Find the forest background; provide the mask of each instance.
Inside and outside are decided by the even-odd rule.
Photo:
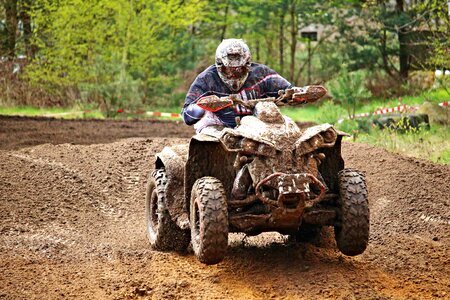
[[[444,0],[424,1],[361,1],[341,0],[323,1],[301,0],[229,0],[225,1],[203,0],[117,0],[113,1],[103,0],[2,0],[4,9],[0,14],[0,44],[2,64],[2,79],[1,101],[17,104],[44,105],[69,105],[81,100],[102,105],[105,110],[113,110],[119,106],[132,109],[143,105],[166,106],[179,106],[189,85],[201,70],[214,62],[215,49],[222,39],[232,37],[242,38],[248,42],[253,54],[253,60],[268,65],[296,85],[328,82],[342,73],[361,70],[370,72],[366,85],[375,96],[395,96],[414,93],[434,80],[426,77],[412,82],[411,71],[419,69],[442,69],[450,59],[448,34],[450,29],[447,4]],[[308,32],[316,32],[318,40],[308,40]]]
[[[443,0],[334,0],[324,1],[302,0],[114,0],[1,0],[0,21],[0,107],[32,106],[37,107],[77,107],[102,111],[105,116],[113,117],[121,110],[134,111],[156,108],[179,113],[187,90],[197,74],[214,62],[215,49],[223,38],[243,38],[250,46],[254,61],[268,65],[295,85],[324,84],[330,89],[330,99],[313,106],[309,111],[323,107],[313,118],[334,123],[344,115],[352,121],[361,105],[371,109],[386,105],[429,100],[436,102],[450,99],[450,76],[435,76],[437,69],[443,74],[450,68],[450,2]],[[448,108],[444,132],[448,135]]]

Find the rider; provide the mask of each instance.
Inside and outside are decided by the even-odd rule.
[[[225,39],[217,48],[215,58],[215,63],[199,74],[192,84],[186,97],[184,106],[182,110],[182,114],[184,121],[187,125],[193,125],[197,132],[208,126],[215,125],[223,126],[232,128],[236,127],[236,116],[252,115],[252,111],[241,105],[225,108],[214,113],[206,111],[195,103],[203,97],[214,95],[221,97],[233,94],[238,94],[242,100],[256,99],[266,97],[278,97],[278,91],[293,88],[294,92],[292,97],[294,102],[302,103],[306,100],[300,97],[296,98],[296,91],[303,92],[303,88],[294,87],[290,82],[265,65],[251,62],[251,54],[248,46],[242,39]],[[307,102],[313,102],[318,99],[308,99]]]

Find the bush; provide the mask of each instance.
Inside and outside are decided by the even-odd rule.
[[[365,87],[365,73],[362,71],[348,72],[348,70],[344,67],[338,77],[336,78],[328,84],[328,89],[333,97],[335,99],[341,102],[343,106],[346,110],[350,119],[354,119],[355,117],[356,106],[358,105],[361,100],[369,98],[371,94]]]
[[[373,96],[381,98],[390,98],[399,96],[399,92],[401,89],[401,85],[400,81],[396,80],[391,80],[393,79],[383,72],[376,72],[367,77],[366,86]]]
[[[408,83],[408,85],[411,91],[415,94],[421,93],[432,88],[434,84],[435,80],[435,76],[434,72],[430,71],[414,71],[409,74]]]
[[[450,75],[446,74],[441,74],[443,75],[437,76],[435,77],[435,81],[433,87],[435,89],[444,89],[448,96],[450,96]]]
[[[342,120],[336,124],[336,128],[347,133],[354,135],[359,133],[359,125],[357,121],[356,120],[344,119],[346,120]]]
[[[141,90],[141,80],[134,80],[127,75],[124,80],[115,80],[117,81],[95,84],[80,84],[81,94],[84,101],[88,103],[93,101],[98,105],[102,112],[107,117],[114,117],[117,113],[119,109],[138,110],[142,105],[142,100],[143,94]]]
[[[342,106],[335,104],[332,100],[328,100],[328,101],[323,102],[321,106],[319,108],[318,117],[317,121],[320,123],[328,123],[335,124],[346,115],[346,111],[345,110]]]
[[[26,71],[29,66],[29,61],[26,59],[2,60],[0,62],[0,105],[15,106],[13,105],[45,107],[56,106],[66,106],[71,104],[74,99],[78,96],[76,88],[71,87],[67,87],[64,89],[56,89],[48,88],[43,86],[39,87],[32,83],[26,75]]]
[[[402,83],[402,80],[396,80],[383,72],[376,72],[367,77],[366,82],[366,88],[370,91],[373,96],[381,98],[394,98],[409,95],[417,95],[433,87],[435,77],[433,72],[425,71],[415,71],[410,73],[407,83]]]

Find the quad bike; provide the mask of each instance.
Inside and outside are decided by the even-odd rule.
[[[355,169],[344,168],[344,161],[341,155],[341,141],[345,133],[337,131],[330,123],[314,126],[303,131],[289,118],[281,114],[278,106],[295,104],[288,100],[293,91],[287,90],[281,92],[279,97],[243,101],[235,95],[220,98],[212,96],[201,100],[196,104],[212,112],[234,105],[243,105],[254,110],[253,115],[243,117],[235,129],[227,128],[208,127],[192,137],[189,144],[166,147],[156,155],[155,167],[149,178],[146,199],[146,219],[149,239],[152,249],[164,251],[184,251],[190,243],[197,258],[205,264],[216,264],[224,258],[227,249],[229,232],[242,232],[253,236],[270,230],[293,236],[301,240],[309,236],[317,235],[322,226],[333,226],[338,249],[345,255],[353,256],[363,253],[367,246],[369,235],[369,218],[368,195],[364,174]]]

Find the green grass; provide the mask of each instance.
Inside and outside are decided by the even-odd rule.
[[[450,126],[433,125],[430,130],[421,130],[417,132],[408,132],[401,134],[393,131],[372,129],[369,133],[359,133],[353,136],[354,141],[368,143],[395,152],[426,159],[440,163],[450,163]],[[342,118],[346,118],[346,113],[341,106],[327,101],[319,101],[318,103],[298,106],[299,107],[281,107],[282,113],[297,121],[323,123]],[[399,104],[399,99],[376,99],[362,105],[357,109],[357,113],[373,111],[378,108],[393,107],[401,104],[412,105],[422,104],[425,100],[437,103],[450,100],[450,96],[443,90],[425,92],[419,96],[403,97]],[[84,111],[80,107],[65,108],[41,108],[26,106],[18,106],[14,107],[0,106],[0,114],[7,115],[38,116],[61,113]],[[90,118],[105,119],[99,109],[93,109],[86,113],[80,114],[69,114],[57,117],[68,119],[81,118]],[[349,120],[335,125],[342,130],[354,134],[357,122]],[[171,107],[147,107],[144,111],[157,111],[173,113],[180,113],[181,108],[177,106]],[[115,115],[119,119],[156,119],[149,116],[123,113]],[[175,118],[159,117],[157,119],[177,120]]]
[[[295,121],[308,122],[317,122],[317,117],[320,112],[318,107],[313,105],[303,105],[305,106],[291,107],[282,107],[281,109],[282,113],[286,115]]]
[[[389,129],[383,130],[375,129],[371,130],[369,134],[365,133],[356,135],[353,141],[367,143],[392,151],[390,152],[400,153],[404,155],[426,159],[438,163],[450,164],[450,126],[431,125],[430,130],[421,129],[417,130],[410,130],[403,133]]]
[[[417,96],[410,96],[399,99],[374,99],[369,102],[365,103],[357,108],[357,113],[370,112],[380,108],[393,107],[400,104],[415,105],[423,103],[424,101],[437,102],[449,101],[450,97],[445,90],[441,89],[423,93],[424,94]],[[320,109],[320,105],[326,100],[313,104],[303,105],[296,107],[281,107],[282,113],[296,121],[311,122],[323,122],[324,115],[331,113]],[[39,116],[49,114],[81,111],[84,109],[75,107],[71,108],[42,108],[27,106],[12,107],[0,106],[0,114],[7,115]],[[77,114],[62,116],[64,118],[105,118],[98,109],[92,109],[90,113],[82,114]],[[173,113],[179,113],[181,109],[178,105],[171,107],[147,107],[144,111],[157,111]],[[131,114],[119,114],[115,117],[122,118],[145,118],[149,116],[138,116]],[[345,118],[346,114],[341,112],[341,118]],[[165,118],[169,120],[174,118]]]
[[[104,118],[100,111],[93,110],[80,113],[84,110],[77,108],[69,108],[61,107],[47,108],[43,108],[28,106],[17,106],[13,107],[9,106],[0,106],[0,114],[3,115],[31,116],[50,116],[54,114],[59,114],[63,113],[66,115],[57,116],[65,119],[88,118],[95,118],[100,119]]]
[[[58,113],[65,112],[68,110],[65,108],[41,108],[29,106],[24,106],[8,107],[0,106],[0,114],[7,115],[16,115],[33,116],[45,114],[50,113]]]
[[[380,108],[387,108],[394,107],[400,105],[408,105],[412,106],[415,105],[420,105],[426,101],[434,103],[438,103],[450,100],[450,95],[443,89],[439,89],[425,92],[420,95],[416,96],[406,96],[397,98],[387,99],[373,99],[369,102],[365,103],[356,109],[356,113],[365,113],[372,112]]]
[[[66,119],[76,119],[80,118],[99,119],[105,119],[105,117],[99,109],[87,109],[75,107],[65,107],[43,108],[28,106],[0,106],[0,115],[32,116],[47,116]],[[116,113],[114,118],[121,119],[144,119],[148,118],[167,119],[175,119],[170,117],[154,117],[143,114],[135,114],[134,112],[130,113],[125,112],[123,113]],[[151,107],[144,110],[145,111],[150,111],[174,113],[180,113],[181,109],[180,107],[163,108],[161,107]],[[64,114],[62,115],[53,115],[55,114]]]

